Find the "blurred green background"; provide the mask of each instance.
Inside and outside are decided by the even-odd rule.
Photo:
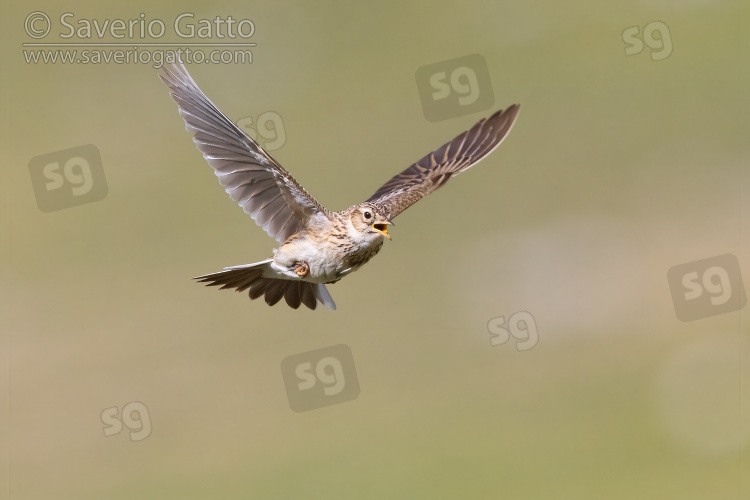
[[[748,496],[748,309],[681,323],[672,303],[666,272],[675,265],[732,252],[750,281],[748,174],[748,2],[645,0],[617,4],[586,1],[410,3],[168,2],[33,4],[3,7],[4,180],[7,212],[3,225],[2,442],[0,484],[10,499],[238,498],[393,499],[511,498],[516,499],[740,499]],[[494,110],[520,101],[522,114],[508,139],[490,158],[400,216],[383,251],[358,273],[329,288],[339,310],[295,311],[197,285],[190,277],[269,257],[275,243],[227,197],[193,144],[156,70],[147,64],[26,64],[24,20],[31,11],[44,11],[53,21],[69,10],[78,19],[163,19],[167,27],[183,11],[208,20],[220,16],[254,21],[253,64],[191,65],[190,72],[209,97],[233,120],[272,111],[282,118],[287,142],[272,154],[326,207],[338,210],[365,199],[391,176]],[[347,344],[353,353],[362,393],[353,401],[301,413],[290,410],[280,370],[282,358],[335,344]],[[99,147],[109,190],[103,201],[43,214],[37,206],[27,165],[37,156],[86,144]],[[425,65],[477,53],[486,59],[496,100],[493,109],[436,122],[424,119],[414,72]],[[491,347],[487,321],[519,311],[531,312],[540,336],[535,348],[519,352],[514,341]],[[105,438],[100,413],[135,401],[145,404],[153,432],[143,441],[131,442],[127,431]],[[664,60],[652,60],[650,48],[626,57],[623,30],[665,22],[674,51]]]

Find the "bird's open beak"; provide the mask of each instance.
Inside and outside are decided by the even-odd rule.
[[[387,225],[391,223],[390,222],[388,223],[376,223],[372,225],[373,229],[374,229],[382,234],[387,238],[390,240],[392,239],[388,233],[387,230]]]

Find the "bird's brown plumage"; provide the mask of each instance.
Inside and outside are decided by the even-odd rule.
[[[160,75],[163,82],[170,88],[172,97],[178,105],[188,131],[193,132],[195,144],[213,169],[230,197],[272,237],[280,244],[304,226],[311,213],[328,213],[293,177],[254,140],[238,127],[211,102],[200,89],[189,74],[183,64],[179,63],[169,68],[165,67]]]
[[[280,244],[272,259],[229,268],[195,278],[209,285],[249,292],[251,300],[263,296],[270,306],[283,299],[294,309],[303,304],[314,310],[318,301],[335,310],[335,305],[325,285],[334,283],[366,263],[382,248],[384,236],[390,238],[385,227],[391,220],[417,201],[445,184],[448,180],[469,168],[492,152],[508,134],[518,114],[518,104],[497,112],[412,165],[379,188],[368,201],[339,212],[331,212],[318,203],[294,178],[255,141],[238,127],[205,96],[182,64],[163,69],[160,77],[169,88],[195,144],[213,169],[227,192],[264,230]]]
[[[499,110],[487,119],[482,119],[469,130],[464,132],[438,149],[430,153],[391,179],[378,189],[367,201],[383,206],[392,219],[425,196],[442,186],[451,178],[466,170],[488,155],[500,144],[510,131],[521,106],[515,104],[504,110]]]

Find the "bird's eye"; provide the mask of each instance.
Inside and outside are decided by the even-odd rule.
[[[365,211],[363,215],[364,215],[365,219],[370,219],[371,217],[371,213],[369,211]]]

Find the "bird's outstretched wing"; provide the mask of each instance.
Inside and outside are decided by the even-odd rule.
[[[316,214],[323,214],[327,216],[328,212],[277,162],[254,140],[238,127],[211,102],[196,84],[182,63],[177,63],[168,68],[164,67],[160,77],[169,88],[189,131],[193,132],[196,145],[215,172],[228,194],[278,243],[282,243],[304,226],[309,217]]]
[[[519,105],[515,104],[504,110],[500,110],[488,118],[481,120],[470,129],[418,161],[380,187],[367,201],[381,206],[388,212],[389,217],[393,218],[423,197],[439,188],[451,178],[468,169],[488,155],[498,146],[511,130],[519,111]]]

